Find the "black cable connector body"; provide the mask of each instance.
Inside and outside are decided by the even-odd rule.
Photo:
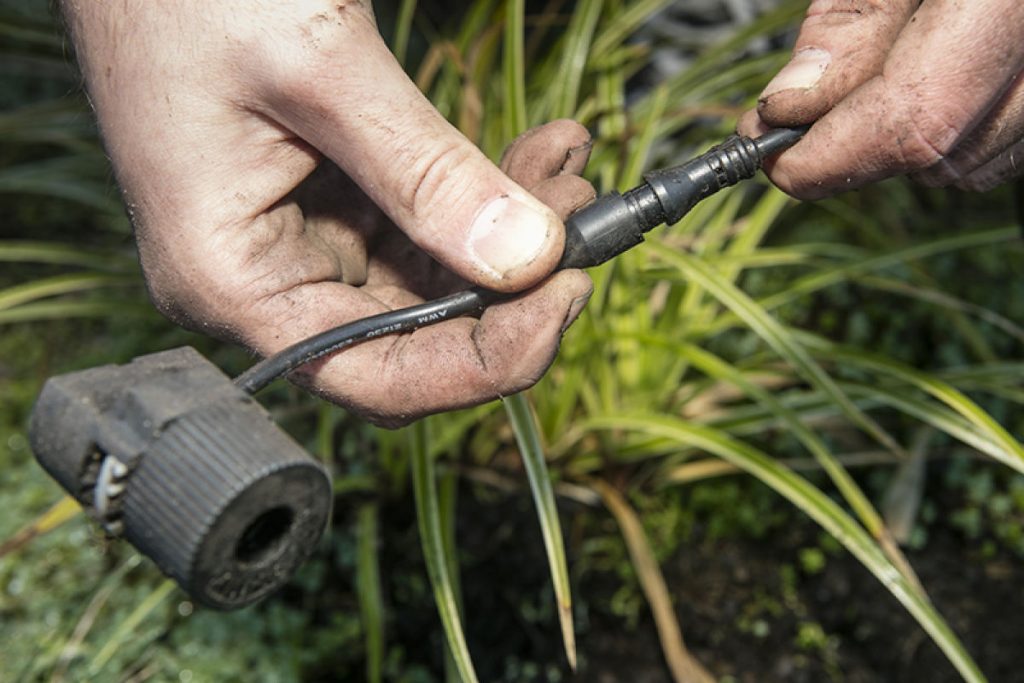
[[[736,136],[681,165],[644,174],[645,183],[620,195],[614,192],[603,196],[571,215],[566,222],[566,246],[559,268],[587,268],[599,265],[643,241],[643,234],[660,225],[676,223],[701,200],[727,187],[754,176],[767,158],[795,144],[806,133],[806,128],[793,129],[775,129],[756,139]]]
[[[702,199],[755,175],[766,159],[794,145],[806,133],[807,127],[790,129],[774,129],[755,139],[736,136],[681,165],[644,174],[645,183],[622,194],[614,192],[602,196],[570,216],[565,222],[566,244],[558,269],[593,267],[605,262],[642,242],[644,233],[662,224],[677,222]],[[418,305],[379,314],[331,329],[302,341],[256,364],[234,380],[238,387],[251,395],[274,380],[316,359],[358,343],[389,334],[405,332],[453,318],[481,313],[488,305],[511,296],[479,288],[474,288]]]

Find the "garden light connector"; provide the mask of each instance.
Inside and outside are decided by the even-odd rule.
[[[200,603],[229,610],[251,604],[280,587],[307,558],[325,528],[333,497],[330,481],[323,468],[274,424],[267,412],[197,351],[187,347],[141,357],[124,366],[104,366],[52,378],[45,384],[33,411],[30,433],[33,450],[40,464],[112,535],[124,537]]]

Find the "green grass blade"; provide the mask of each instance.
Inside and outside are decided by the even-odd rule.
[[[35,300],[49,297],[82,292],[110,286],[141,285],[140,281],[135,278],[120,277],[99,273],[84,273],[63,275],[35,280],[0,290],[0,312]]]
[[[695,61],[691,67],[674,80],[673,86],[680,90],[687,90],[707,80],[709,76],[730,67],[741,66],[744,60],[734,59],[736,53],[742,51],[751,41],[775,34],[791,26],[802,16],[806,9],[806,3],[802,0],[788,0],[772,11],[762,15],[731,35],[720,43],[703,52]],[[771,71],[763,74],[764,79],[771,75]]]
[[[121,317],[131,316],[144,318],[156,315],[151,306],[142,303],[134,304],[118,301],[59,301],[26,304],[0,312],[0,324],[22,323],[49,320],[60,320],[70,318]]]
[[[701,260],[687,254],[679,253],[652,242],[651,247],[659,256],[680,269],[686,279],[699,284],[741,319],[808,381],[823,391],[840,407],[850,420],[895,454],[906,455],[905,450],[875,420],[858,408],[797,340],[794,335],[773,318],[760,306],[738,288]]]
[[[654,123],[663,116],[668,102],[667,97],[668,93],[666,89],[660,87],[655,89],[655,93],[649,118],[645,120],[641,128],[641,133],[632,146],[629,158],[619,180],[620,185],[632,187],[639,184],[642,180],[642,176],[651,155],[652,149],[657,139],[657,127]]]
[[[950,627],[932,605],[918,593],[907,579],[896,569],[862,527],[825,494],[805,479],[780,465],[764,453],[717,430],[687,422],[676,417],[638,414],[594,418],[587,424],[594,430],[627,430],[653,436],[661,436],[716,455],[743,469],[787,499],[820,525],[859,560],[907,610],[929,634],[966,681],[977,682],[986,680],[980,670]]]
[[[768,311],[773,310],[831,286],[843,283],[869,272],[877,271],[948,253],[979,247],[987,247],[1019,240],[1020,230],[1016,227],[1005,227],[996,229],[956,235],[896,250],[887,251],[872,257],[866,257],[858,250],[850,249],[841,264],[828,268],[820,268],[808,275],[798,279],[784,290],[757,300],[758,304]],[[705,329],[699,330],[703,334],[715,334],[736,324],[736,318],[730,315],[720,316]]]
[[[473,41],[477,41],[481,34],[488,30],[488,21],[495,10],[498,0],[474,0],[465,10],[465,15],[456,40],[456,44],[460,52],[465,52]]]
[[[654,14],[670,4],[673,0],[642,0],[634,3],[624,3],[624,10],[610,18],[603,29],[594,40],[592,55],[599,60],[607,60],[610,54],[622,46],[626,38],[634,32]]]
[[[478,682],[467,645],[453,585],[448,569],[448,560],[445,550],[440,508],[437,492],[433,460],[429,453],[426,422],[422,419],[409,428],[413,483],[419,532],[429,578],[449,649],[464,683],[474,683]]]
[[[585,71],[596,26],[604,5],[604,0],[582,0],[576,7],[566,31],[558,74],[559,81],[553,92],[556,98],[556,103],[553,109],[553,118],[573,117],[576,113],[583,76]]]
[[[60,51],[65,45],[59,32],[49,25],[36,25],[23,16],[16,19],[5,17],[0,23],[0,37],[13,42],[26,43],[43,48],[47,48],[55,53]]]
[[[28,162],[19,165],[0,168],[0,194],[36,195],[75,202],[99,212],[120,216],[123,209],[117,195],[106,180],[96,174],[96,163],[89,159],[73,156],[54,158]]]
[[[654,618],[661,648],[675,683],[710,683],[715,680],[686,649],[668,588],[638,515],[619,492],[604,481],[596,480],[591,484],[615,519],[626,543],[630,559]]]
[[[459,568],[457,560],[456,539],[456,524],[459,472],[453,469],[445,472],[439,478],[439,505],[444,546],[447,559],[447,565],[457,609],[460,615],[464,614]],[[445,649],[445,680],[451,683],[460,683],[461,679],[450,649]],[[436,440],[432,432],[432,442]],[[435,424],[441,420],[434,419]]]
[[[326,467],[330,468],[337,454],[336,434],[343,413],[341,409],[334,405],[327,403],[322,403],[317,408],[317,417],[315,425],[315,447],[313,453]]]
[[[357,594],[364,633],[366,656],[366,680],[370,683],[381,683],[384,656],[383,609],[378,558],[378,514],[377,505],[373,503],[365,503],[360,506],[357,515],[357,555],[356,578]]]
[[[926,398],[913,395],[902,385],[890,388],[873,384],[862,384],[847,382],[841,384],[845,391],[856,399],[864,399],[878,406],[888,406],[932,426],[953,438],[999,461],[1011,461],[1013,456],[976,429],[971,423],[955,412]]]
[[[435,457],[445,454],[457,454],[464,445],[470,433],[493,413],[497,411],[500,404],[496,402],[492,402],[472,408],[446,413],[443,420],[434,420],[431,425],[431,437],[429,445],[430,453]]]
[[[525,38],[525,0],[506,0],[503,62],[504,92],[505,96],[504,109],[505,138],[510,141],[528,128],[528,118],[526,100],[524,44]]]
[[[96,132],[90,117],[86,115],[88,107],[78,98],[69,96],[61,98],[28,105],[0,113],[0,138],[9,146],[26,146],[40,143],[62,147],[69,151],[80,153],[102,161],[102,150],[96,138]]]
[[[864,410],[888,407],[928,424],[959,441],[998,460],[1013,458],[1007,452],[980,433],[963,417],[950,409],[927,398],[906,391],[905,385],[883,386],[876,382],[869,384],[840,380],[839,386]],[[759,434],[781,428],[785,425],[761,405],[746,405],[715,414],[706,420],[697,418],[695,422],[721,430],[735,437]],[[778,400],[807,424],[823,420],[830,420],[841,413],[822,391],[801,391],[780,395]]]
[[[689,484],[699,481],[737,474],[743,474],[744,471],[728,462],[715,458],[700,458],[666,469],[662,478],[664,484]],[[897,466],[900,462],[891,454],[886,451],[880,450],[837,455],[836,459],[846,468],[857,467]],[[814,458],[781,459],[779,463],[794,471],[806,471],[815,472],[820,470],[820,464]]]
[[[799,336],[810,348],[812,344],[815,351],[829,358],[841,361],[892,378],[920,389],[948,406],[964,418],[981,434],[999,447],[999,452],[1010,456],[999,458],[1001,462],[1024,474],[1024,446],[984,410],[968,397],[951,385],[937,377],[898,362],[890,358],[865,351],[841,346],[819,337],[804,333]]]
[[[143,557],[134,553],[105,577],[99,587],[93,594],[77,621],[75,627],[60,646],[59,654],[56,658],[56,665],[52,670],[50,681],[56,683],[67,679],[68,670],[77,656],[82,656],[82,645],[95,625],[100,614],[112,596],[116,595],[124,583],[126,575],[142,563]]]
[[[856,282],[871,288],[910,298],[950,311],[962,313],[976,318],[1002,331],[1019,342],[1024,344],[1024,328],[1013,321],[985,307],[963,300],[932,287],[917,286],[900,280],[875,276],[865,275],[852,278]]]
[[[72,266],[90,268],[104,272],[114,272],[137,271],[137,265],[134,260],[122,254],[107,252],[97,252],[86,249],[80,246],[63,243],[35,242],[15,240],[0,241],[0,262],[19,263],[29,263]]]
[[[746,394],[766,407],[780,419],[812,455],[826,473],[872,536],[879,542],[891,561],[918,591],[924,595],[924,589],[908,561],[899,548],[883,519],[859,486],[822,441],[799,417],[768,392],[750,381],[736,368],[710,353],[691,345],[680,347],[679,352],[696,367],[710,376],[727,381],[737,386]]]
[[[613,149],[622,145],[628,137],[628,121],[625,111],[625,87],[626,77],[622,69],[604,69],[597,75],[595,97],[600,115],[597,122],[598,139],[604,140]],[[603,190],[617,189],[622,190],[627,189],[619,183],[620,166],[621,160],[617,154],[603,162],[598,158],[598,163],[591,163],[590,175],[597,175],[597,186]],[[619,261],[612,261],[604,267],[591,270],[595,273],[609,272],[618,265]],[[595,287],[595,293],[600,290]]]
[[[742,230],[730,242],[724,251],[729,257],[741,256],[756,253],[765,236],[785,207],[791,204],[792,200],[782,192],[772,188],[759,200],[754,208],[746,217]],[[725,269],[722,274],[730,281],[734,282],[742,271],[737,265]]]
[[[570,586],[564,544],[554,495],[540,438],[532,411],[524,393],[504,398],[504,404],[514,431],[527,474],[542,532],[558,607],[558,612],[566,655],[571,668],[575,670],[577,661]]]
[[[397,61],[404,67],[406,62],[409,41],[417,0],[402,0],[398,13],[391,49]]]
[[[47,533],[76,517],[83,512],[81,506],[75,499],[69,496],[65,496],[31,522],[20,529],[9,538],[0,540],[0,559],[10,553],[22,548],[34,539]]]
[[[165,579],[119,624],[110,638],[91,661],[88,670],[90,676],[96,676],[116,653],[119,647],[134,636],[136,628],[142,623],[144,619],[166,599],[176,587],[173,580]]]
[[[1007,363],[988,363],[981,367],[971,367],[948,370],[941,373],[941,377],[963,391],[978,391],[1006,398],[1015,403],[1024,404],[1024,388],[1020,384],[1020,377],[1024,376],[1024,363]]]
[[[771,12],[765,13],[749,24],[732,34],[721,43],[706,50],[688,68],[663,83],[671,92],[670,99],[677,104],[685,102],[699,102],[705,106],[710,102],[735,102],[737,95],[746,99],[762,88],[768,77],[785,63],[785,53],[773,53],[761,57],[739,56],[753,40],[776,34],[792,25],[807,7],[804,0],[790,0]],[[742,89],[732,92],[722,87],[722,81],[751,80]],[[687,123],[693,117],[682,117],[662,133],[668,134],[671,130]],[[642,115],[649,103],[643,98],[634,105],[637,112]],[[754,77],[742,76],[738,80],[736,74],[748,72]]]
[[[791,286],[785,290],[759,301],[763,307],[770,310],[832,285],[847,281],[852,275],[879,270],[943,254],[977,247],[990,246],[1020,239],[1020,228],[1015,226],[978,232],[955,235],[893,251],[886,252],[873,257],[856,259],[831,269],[816,272],[798,280]]]

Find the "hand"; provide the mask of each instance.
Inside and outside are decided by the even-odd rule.
[[[891,176],[909,173],[925,184],[985,191],[1024,173],[1024,4],[1017,0],[890,0],[814,0],[801,29],[791,62],[771,81],[762,94],[756,112],[749,112],[741,121],[740,132],[755,136],[767,128],[816,122],[804,139],[767,168],[771,179],[789,194],[806,199],[820,198]]]
[[[405,75],[380,38],[368,1],[278,3],[267,0],[227,3],[201,1],[97,3],[67,1],[65,7],[90,96],[133,223],[149,291],[159,309],[180,324],[243,344],[264,356],[339,324],[476,284],[499,291],[530,293],[488,309],[479,320],[460,319],[360,345],[302,369],[296,381],[380,424],[397,425],[428,413],[474,404],[519,391],[537,381],[553,358],[563,330],[578,314],[592,289],[588,277],[576,270],[548,276],[561,256],[564,233],[560,218],[593,198],[593,189],[579,177],[589,150],[589,136],[579,125],[562,120],[519,138],[506,155],[502,172],[443,119]]]

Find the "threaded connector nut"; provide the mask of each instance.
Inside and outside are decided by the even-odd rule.
[[[110,532],[122,535],[200,603],[220,609],[235,609],[254,603],[283,585],[312,552],[326,525],[333,497],[330,480],[322,467],[272,422],[268,413],[217,368],[190,347],[140,357],[128,365],[99,367],[50,379],[44,387],[33,411],[29,437],[38,462]]]

